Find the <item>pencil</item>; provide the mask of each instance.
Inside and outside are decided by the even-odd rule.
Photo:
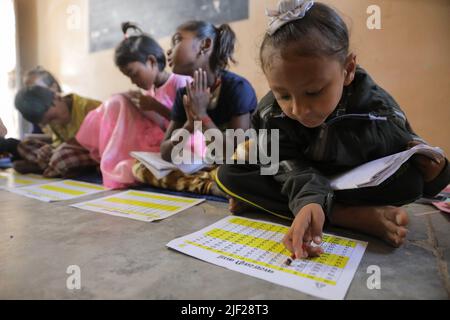
[[[292,256],[290,257],[288,257],[284,263],[285,265],[290,266],[291,264],[295,259],[295,255],[294,253],[290,255]],[[302,246],[303,250],[306,250],[307,247],[305,243],[304,242]]]
[[[284,263],[285,265],[290,266],[293,260],[291,258],[287,258],[285,262]]]

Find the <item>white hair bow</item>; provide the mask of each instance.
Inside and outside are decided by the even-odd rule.
[[[266,9],[266,15],[271,18],[269,24],[267,31],[269,35],[273,35],[278,29],[289,22],[297,20],[302,19],[305,15],[311,8],[314,4],[314,1],[310,0],[283,0],[278,3],[278,9],[274,10]]]

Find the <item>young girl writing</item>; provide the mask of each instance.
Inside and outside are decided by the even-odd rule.
[[[235,41],[235,35],[231,28],[226,24],[216,27],[210,23],[202,21],[190,21],[179,26],[172,38],[172,47],[168,52],[168,60],[175,73],[192,76],[195,80],[185,88],[178,91],[172,111],[171,121],[161,147],[161,156],[167,161],[171,161],[171,153],[175,143],[171,139],[172,133],[177,129],[183,128],[193,133],[194,121],[201,121],[203,130],[212,129],[248,129],[250,125],[250,115],[256,107],[257,102],[254,90],[248,81],[242,77],[226,70],[230,61],[234,62],[233,56]],[[165,178],[157,180],[143,164],[137,164],[134,168],[135,177],[141,182],[168,189],[206,194],[222,194],[215,184],[214,179],[215,170],[210,171],[204,170],[192,175],[185,175],[178,171],[173,172]]]
[[[232,210],[246,209],[243,203],[289,219],[294,220],[283,242],[296,258],[301,258],[321,254],[321,248],[312,244],[320,244],[322,240],[322,229],[326,219],[332,224],[361,231],[379,237],[394,246],[399,246],[404,242],[407,231],[408,215],[400,206],[414,201],[421,196],[436,194],[448,184],[450,177],[448,162],[445,158],[429,159],[420,156],[408,162],[392,177],[377,187],[332,192],[327,177],[381,157],[403,151],[412,145],[424,142],[411,129],[403,112],[391,96],[374,82],[368,74],[356,64],[356,56],[349,51],[349,38],[346,25],[336,12],[326,5],[309,1],[281,1],[277,11],[268,12],[272,17],[268,32],[263,41],[260,53],[263,70],[272,91],[260,102],[254,118],[255,128],[279,129],[280,169],[275,176],[261,176],[259,166],[245,165],[226,165],[219,168],[217,179],[219,186],[234,198],[230,204]]]
[[[111,188],[122,188],[134,184],[135,180],[132,174],[132,166],[134,161],[130,155],[130,151],[141,151],[158,152],[170,117],[170,111],[178,89],[185,86],[190,79],[189,77],[169,73],[165,71],[166,63],[166,58],[163,50],[155,40],[131,23],[123,23],[122,28],[125,38],[118,46],[115,51],[115,63],[122,73],[141,89],[146,91],[144,95],[139,92],[133,92],[115,95],[102,104],[102,106],[89,114],[83,123],[76,137],[78,142],[84,147],[89,150],[92,158],[99,162],[105,186]],[[134,29],[139,34],[131,36],[127,35],[129,29]]]

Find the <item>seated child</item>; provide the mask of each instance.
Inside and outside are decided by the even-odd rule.
[[[161,156],[167,161],[172,161],[171,155],[174,144],[171,140],[172,133],[177,129],[183,128],[192,133],[194,129],[194,121],[201,121],[203,130],[212,129],[240,129],[247,130],[250,126],[250,115],[256,107],[257,102],[254,90],[248,81],[242,77],[226,70],[230,61],[234,62],[233,58],[235,39],[235,35],[231,28],[226,24],[216,27],[211,23],[200,21],[190,21],[179,26],[172,38],[172,47],[168,52],[169,64],[175,73],[192,76],[194,80],[188,87],[178,91],[172,111],[171,120],[161,147]],[[186,191],[203,194],[213,194],[224,195],[216,186],[214,179],[215,170],[203,170],[191,175],[186,175],[179,171],[175,171],[160,180],[156,179],[148,169],[141,163],[137,163],[133,169],[137,181],[159,187],[179,191]]]
[[[34,172],[41,173],[47,177],[68,177],[76,175],[85,168],[95,166],[96,162],[91,159],[88,152],[76,142],[75,136],[82,122],[88,113],[99,106],[100,102],[82,97],[76,94],[70,94],[62,96],[48,88],[36,85],[21,89],[17,94],[15,100],[15,105],[18,110],[27,121],[44,126],[48,125],[52,134],[52,145],[41,140],[33,139],[27,139],[18,144],[18,151],[21,157],[27,161],[28,167],[23,164],[19,167],[15,166],[16,170],[22,173]]]
[[[26,73],[24,77],[24,85],[27,86],[38,85],[49,88],[55,92],[62,93],[61,88],[58,82],[54,76],[50,72],[39,66],[37,66]],[[19,160],[23,159],[18,152],[17,147],[20,142],[21,141],[13,138],[3,139],[5,138],[0,138],[0,153],[12,158],[10,159],[15,162],[15,166],[19,167],[26,164]],[[44,133],[49,134],[49,128],[40,128],[38,124],[32,124],[33,128],[32,133]]]
[[[263,69],[271,90],[260,102],[253,121],[256,129],[279,129],[279,172],[273,176],[260,175],[260,165],[242,164],[221,165],[217,174],[217,181],[220,187],[231,196],[230,206],[233,211],[243,211],[253,207],[294,221],[283,241],[297,259],[322,253],[321,248],[313,245],[321,243],[323,226],[326,220],[331,224],[364,232],[382,239],[394,246],[399,246],[404,242],[407,231],[408,216],[402,205],[413,202],[423,195],[431,196],[436,194],[450,182],[450,171],[447,158],[430,159],[419,155],[403,165],[399,171],[379,186],[352,190],[332,191],[327,177],[350,169],[372,160],[403,151],[413,145],[424,142],[412,131],[404,114],[393,98],[372,80],[365,70],[356,64],[356,56],[349,51],[349,37],[346,25],[336,12],[325,4],[309,1],[281,1],[278,11],[270,12],[272,19],[261,47],[260,56]]]
[[[186,81],[190,81],[190,77],[165,72],[166,58],[163,50],[155,40],[141,31],[138,27],[130,23],[123,23],[122,28],[125,38],[118,46],[115,51],[115,63],[124,75],[131,79],[132,83],[145,91],[144,95],[138,92],[115,95],[103,103],[100,107],[88,114],[76,136],[77,141],[90,152],[90,157],[100,163],[104,186],[111,188],[123,188],[136,183],[132,173],[132,167],[134,160],[130,155],[130,151],[138,151],[159,152],[163,138],[177,90],[186,85]],[[135,29],[140,34],[131,36],[127,35],[128,29]]]
[[[26,73],[24,77],[24,85],[27,86],[37,85],[51,89],[53,91],[61,94],[62,90],[60,85],[56,79],[51,73],[40,66],[37,66]],[[47,128],[42,128],[37,124],[33,124],[33,128],[32,133],[38,133],[36,134],[45,133],[50,134]]]

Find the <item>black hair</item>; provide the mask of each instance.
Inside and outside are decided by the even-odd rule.
[[[166,59],[164,51],[156,40],[155,40],[149,35],[143,32],[136,24],[129,22],[123,22],[121,28],[125,38],[115,49],[115,64],[119,67],[125,67],[128,63],[137,62],[146,63],[150,55],[154,56],[157,61],[159,70],[162,71],[166,68]],[[128,29],[132,29],[139,34],[131,36],[127,36]]]
[[[233,56],[236,39],[236,36],[234,32],[228,24],[223,24],[218,27],[216,27],[211,23],[203,21],[189,21],[176,28],[179,30],[189,31],[195,33],[197,39],[203,40],[210,37],[213,41],[213,51],[210,57],[210,67],[214,72],[228,68],[230,61],[236,64],[236,62]]]
[[[35,76],[43,81],[45,85],[47,85],[50,89],[54,84],[56,87],[57,92],[61,93],[62,92],[61,87],[59,83],[53,75],[48,71],[40,66],[38,66],[30,70],[25,74],[25,78]]]
[[[315,2],[315,3],[302,19],[292,21],[282,26],[272,35],[266,34],[262,43],[260,51],[260,58],[263,68],[269,64],[270,57],[268,58],[264,56],[264,50],[267,46],[281,50],[295,43],[296,44],[295,51],[299,56],[326,56],[336,58],[340,63],[344,64],[349,52],[349,31],[344,21],[334,9],[322,3]]]
[[[36,85],[32,85],[34,86],[25,87],[18,91],[15,98],[15,105],[16,109],[20,112],[25,119],[30,122],[36,124],[40,123],[45,114],[52,105],[55,97],[55,93],[50,89],[42,86]]]

